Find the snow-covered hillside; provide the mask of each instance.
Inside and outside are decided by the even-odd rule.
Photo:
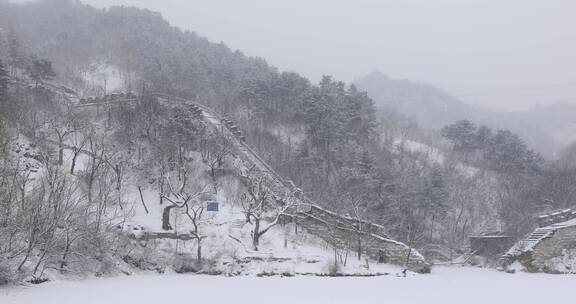
[[[421,155],[431,164],[440,165],[444,165],[447,157],[440,149],[412,140],[404,139],[396,139],[394,142],[394,151],[397,153],[402,153],[402,151],[406,151],[412,153],[417,153]],[[458,172],[470,177],[477,173],[479,171],[478,169],[468,165],[461,162],[456,162],[455,168]]]

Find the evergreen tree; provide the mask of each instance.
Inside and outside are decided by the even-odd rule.
[[[475,145],[476,149],[484,150],[488,149],[492,140],[493,135],[491,129],[485,126],[480,126],[476,132]]]
[[[447,201],[449,194],[447,188],[446,181],[443,174],[442,170],[438,167],[433,167],[426,181],[424,192],[426,193],[426,195],[429,205],[428,207],[432,213],[442,214],[446,211],[447,205]]]
[[[8,88],[9,77],[9,73],[5,67],[3,62],[0,58],[0,99],[3,103],[6,97]]]
[[[463,152],[466,157],[469,152],[471,152],[477,148],[476,140],[476,129],[475,125],[471,122],[467,120],[462,120],[450,125],[443,128],[442,131],[443,136],[450,140],[453,143],[455,151]]]
[[[43,59],[34,59],[28,67],[26,72],[29,77],[36,82],[36,86],[40,82],[48,80],[52,80],[57,75],[53,69],[52,64],[50,61]]]
[[[15,33],[10,33],[8,40],[8,54],[10,70],[10,74],[13,76],[16,75],[17,69],[25,69],[27,62],[27,58],[26,53],[23,48],[20,41],[14,34]]]
[[[500,130],[494,136],[488,149],[487,159],[490,163],[491,168],[496,171],[509,175],[514,175],[524,173],[531,171],[538,170],[543,160],[538,154],[528,148],[519,136],[507,130]]]
[[[375,164],[374,162],[374,158],[370,152],[366,150],[362,152],[357,162],[357,166],[360,173],[363,174],[370,174],[373,172]]]

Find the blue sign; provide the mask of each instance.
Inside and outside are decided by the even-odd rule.
[[[298,189],[294,192],[294,197],[301,201],[304,200],[304,194],[302,190]]]
[[[218,212],[219,210],[219,203],[217,202],[208,202],[207,205],[207,211],[212,212]]]

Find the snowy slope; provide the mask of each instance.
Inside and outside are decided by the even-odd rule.
[[[434,164],[442,165],[446,162],[446,157],[440,149],[415,141],[406,139],[399,139],[399,138],[394,141],[394,150],[397,154],[401,151],[407,151],[413,153],[418,153],[424,156],[429,163]],[[458,161],[455,168],[461,173],[467,176],[472,176],[478,172],[478,169],[465,164]]]

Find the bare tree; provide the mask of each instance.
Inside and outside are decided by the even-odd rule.
[[[254,250],[258,250],[260,242],[260,238],[272,228],[278,224],[281,218],[293,204],[292,200],[277,199],[268,189],[265,183],[266,179],[264,176],[257,176],[251,172],[247,172],[242,176],[245,180],[248,191],[241,196],[241,202],[247,223],[251,224],[253,228],[251,235],[252,239],[252,243]],[[270,220],[268,225],[262,229],[262,220]],[[270,201],[274,198],[274,203]]]
[[[163,217],[163,230],[171,230],[172,228],[170,224],[170,212],[174,209],[181,209],[190,221],[192,225],[192,229],[190,233],[193,239],[197,240],[197,259],[200,264],[202,260],[202,240],[208,237],[201,232],[201,225],[205,218],[204,214],[205,210],[205,206],[198,198],[205,194],[209,193],[207,190],[208,186],[204,187],[202,190],[194,192],[190,192],[182,186],[177,191],[173,188],[168,178],[167,182],[170,193],[166,194],[162,193],[161,196],[168,201],[171,205],[164,208]]]
[[[121,200],[122,196],[122,188],[124,176],[125,167],[129,164],[133,153],[122,153],[118,151],[110,152],[110,151],[104,155],[104,160],[114,174],[115,186],[117,193],[117,202],[120,209],[123,209]]]
[[[72,154],[73,154],[70,171],[71,174],[74,174],[75,169],[77,161],[79,156],[82,152],[87,143],[88,143],[91,131],[87,132],[89,133],[81,132],[74,132],[72,140]]]
[[[59,116],[53,117],[49,122],[50,129],[54,132],[57,138],[58,148],[58,165],[63,166],[63,157],[65,145],[65,142],[69,136],[75,133],[80,130],[83,126],[78,120],[76,116],[72,112],[69,108],[66,114]]]
[[[210,169],[210,174],[214,183],[216,178],[216,170],[222,167],[224,163],[226,156],[230,154],[229,145],[223,141],[222,136],[218,136],[216,139],[214,136],[206,136],[202,141],[202,160]]]
[[[85,173],[86,177],[87,188],[88,204],[96,208],[95,213],[96,222],[95,225],[95,232],[99,233],[105,216],[107,212],[108,204],[112,201],[113,185],[117,183],[117,178],[110,178],[112,167],[107,164],[106,157],[108,152],[108,148],[105,143],[105,135],[99,136],[93,133],[89,136],[88,143],[88,149],[87,154],[90,156]],[[112,182],[114,179],[116,182]]]
[[[100,168],[104,162],[104,156],[106,151],[104,145],[103,140],[100,140],[97,138],[95,133],[91,133],[88,138],[88,144],[90,159],[87,170],[88,194],[88,198],[90,205],[92,202],[92,192],[95,180]]]

